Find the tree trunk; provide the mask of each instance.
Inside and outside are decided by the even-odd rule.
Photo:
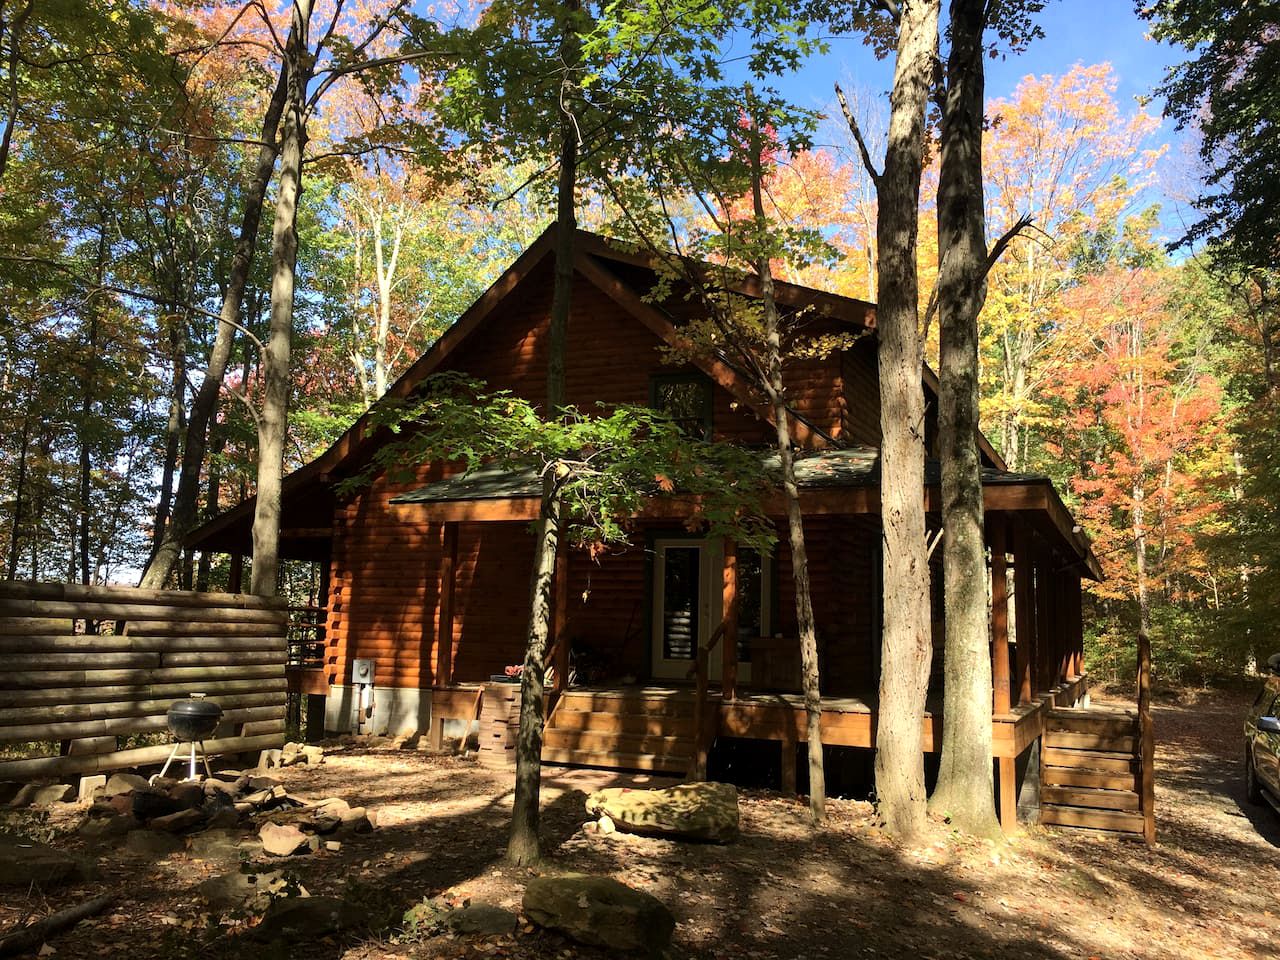
[[[274,214],[271,269],[271,303],[268,336],[263,356],[264,396],[258,422],[258,463],[254,521],[252,531],[253,555],[250,593],[262,596],[275,596],[278,589],[281,493],[290,386],[290,357],[298,241],[296,228],[298,203],[302,189],[302,162],[306,139],[306,100],[311,71],[311,55],[309,47],[309,23],[313,8],[311,0],[294,0],[291,29],[282,68],[288,73],[288,93],[283,119],[280,174]]]
[[[766,390],[775,420],[775,441],[781,462],[783,490],[787,513],[798,631],[800,636],[803,690],[806,711],[810,809],[814,824],[825,821],[825,776],[821,724],[822,709],[815,625],[811,595],[806,545],[792,447],[782,368],[782,341],[770,257],[764,251],[757,259],[756,267],[760,282],[766,343]],[[752,193],[757,232],[762,237],[767,235],[768,226],[762,195],[762,174],[760,163],[762,146],[758,125],[753,117],[752,172]],[[723,643],[736,643],[736,638],[725,637]],[[793,763],[793,757],[783,756],[783,763]]]
[[[925,447],[922,343],[919,329],[917,264],[918,206],[925,132],[924,117],[937,48],[939,0],[921,0],[901,7],[886,159],[878,187],[878,284],[879,380],[881,399],[881,511],[883,534],[883,633],[875,769],[879,814],[888,832],[909,841],[923,829],[926,799],[922,745],[922,722],[931,658],[929,574],[923,492]]]
[[[90,422],[93,412],[96,390],[94,371],[99,361],[98,352],[101,290],[104,283],[107,255],[106,219],[105,214],[100,218],[95,271],[96,289],[87,301],[89,327],[82,363],[82,375],[80,384],[81,402],[78,451],[77,536],[76,551],[79,582],[88,586],[92,581],[90,538],[91,499],[92,495],[92,465],[90,441]]]
[[[543,478],[542,503],[535,539],[535,551],[530,588],[530,611],[525,661],[521,681],[521,702],[516,754],[516,779],[513,801],[513,816],[507,851],[508,860],[517,865],[529,865],[540,860],[539,834],[541,749],[543,740],[545,659],[551,626],[554,579],[560,538],[561,507],[557,476],[553,467]],[[560,49],[560,60],[565,70],[560,99],[560,166],[557,191],[557,228],[554,283],[549,325],[546,417],[556,417],[564,403],[565,343],[572,299],[574,245],[576,226],[575,195],[578,153],[577,127],[570,109],[577,93],[573,73],[581,49],[574,25],[567,21]],[[579,0],[565,0],[564,7],[569,19],[580,9]]]
[[[171,334],[173,380],[166,434],[165,450],[160,487],[153,528],[152,551],[153,557],[163,541],[171,511],[173,496],[173,482],[176,471],[181,437],[185,423],[185,337],[178,332],[176,328]]]
[[[215,423],[212,432],[210,465],[208,471],[205,515],[206,520],[218,514],[221,490],[221,469],[218,459],[225,448],[226,440],[226,432]],[[210,586],[212,553],[206,549],[202,551],[197,569],[195,590],[208,593]]]
[[[182,540],[195,525],[201,472],[205,455],[208,426],[217,409],[219,397],[228,362],[231,355],[245,291],[253,260],[263,205],[277,155],[277,133],[287,94],[287,71],[283,66],[264,118],[259,138],[260,144],[251,180],[245,194],[242,218],[214,341],[202,381],[193,399],[184,439],[183,455],[171,520],[166,527],[165,534],[141,578],[140,586],[155,589],[162,587],[179,561]]]
[[[24,414],[20,435],[19,456],[15,481],[14,508],[11,524],[7,571],[7,579],[11,580],[16,579],[21,545],[21,525],[25,503],[29,438],[30,432],[30,411]]]
[[[984,0],[953,0],[950,10],[951,45],[941,131],[941,164],[938,194],[939,265],[938,306],[940,341],[939,437],[941,462],[945,627],[943,728],[939,777],[929,806],[932,812],[949,817],[953,829],[994,838],[1001,834],[994,807],[992,736],[993,689],[989,637],[982,480],[978,444],[978,316],[985,300],[986,247],[982,177]]]

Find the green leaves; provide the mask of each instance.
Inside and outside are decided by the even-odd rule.
[[[758,454],[730,444],[689,438],[673,421],[651,409],[634,406],[601,407],[593,414],[566,407],[561,418],[547,421],[532,403],[507,391],[485,392],[483,382],[450,372],[429,378],[416,398],[406,401],[385,401],[370,411],[375,425],[387,428],[399,438],[380,447],[366,471],[340,485],[340,493],[351,494],[384,472],[392,482],[408,482],[420,475],[419,466],[436,462],[460,463],[467,472],[485,468],[509,472],[515,485],[532,474],[555,477],[571,539],[579,544],[628,542],[633,520],[654,499],[675,501],[687,508],[686,523],[707,529],[710,536],[731,536],[742,543],[767,552],[776,538],[772,526],[762,513],[764,500],[774,489]]]

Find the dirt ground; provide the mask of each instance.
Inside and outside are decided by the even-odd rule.
[[[1156,709],[1158,845],[1030,826],[1005,845],[959,839],[942,829],[923,851],[903,851],[878,832],[867,803],[836,799],[827,829],[811,831],[802,802],[762,791],[742,794],[742,839],[726,847],[584,833],[583,793],[619,779],[599,772],[552,773],[544,786],[545,872],[579,871],[612,875],[667,902],[678,919],[672,956],[706,958],[1087,958],[1244,958],[1272,956],[1280,939],[1280,817],[1244,802],[1239,725],[1251,693],[1214,691],[1188,695]],[[343,749],[318,768],[288,768],[279,774],[291,791],[313,797],[333,795],[378,809],[379,830],[344,842],[340,852],[293,858],[287,864],[311,893],[342,895],[361,904],[375,929],[426,896],[497,904],[517,911],[530,871],[508,867],[502,861],[510,799],[510,778],[482,771],[473,761],[388,749]],[[55,938],[46,948],[59,957],[272,956],[244,938],[251,921],[212,917],[193,891],[200,879],[229,868],[179,855],[154,863],[86,847],[71,834],[52,842],[96,854],[103,877],[49,896],[9,896],[0,906],[0,932],[23,919],[111,890],[121,897],[113,911]],[[511,936],[488,938],[433,937],[407,943],[389,926],[381,934],[282,948],[276,956],[331,958],[594,957],[606,955],[526,925]]]

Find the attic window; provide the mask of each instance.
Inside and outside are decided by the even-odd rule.
[[[713,418],[713,390],[711,380],[699,373],[656,375],[651,380],[651,407],[670,416],[689,436],[700,439],[710,440],[712,436]]]

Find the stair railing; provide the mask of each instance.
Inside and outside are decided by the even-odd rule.
[[[699,648],[695,663],[696,684],[694,703],[693,734],[693,753],[689,775],[689,779],[697,781],[705,781],[707,772],[707,758],[712,737],[707,733],[708,699],[710,655],[725,634],[725,624],[722,620],[705,645]]]

